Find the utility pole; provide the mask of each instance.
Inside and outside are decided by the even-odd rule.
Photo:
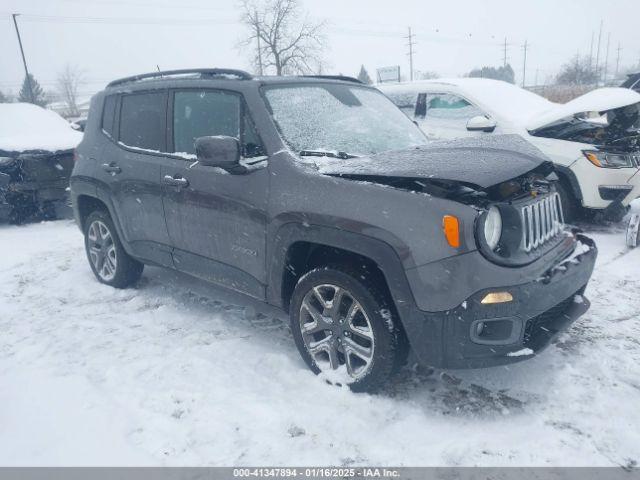
[[[593,57],[594,37],[594,32],[592,31],[590,48],[589,59],[589,70],[591,71],[593,67]]]
[[[25,57],[21,39],[17,23],[16,18],[19,14],[12,14],[14,24],[18,40],[22,58],[25,72],[27,85],[29,90],[29,95],[32,103],[35,103],[35,100],[31,83],[30,75],[29,74]]]
[[[527,56],[528,42],[526,39],[525,42],[523,46],[524,53],[523,68],[523,74],[522,85],[523,89],[525,87],[526,75],[526,68]]]
[[[262,76],[263,74],[263,67],[261,51],[260,35],[261,35],[260,29],[260,25],[258,17],[258,13],[257,10],[254,11],[256,24],[257,40],[257,47],[259,70],[259,75]]]
[[[606,53],[605,60],[603,78],[603,86],[605,86],[607,81],[608,63],[609,54],[610,38],[611,34],[610,32],[608,33],[607,42]]]
[[[506,67],[507,61],[507,39],[506,36],[504,40],[503,53],[503,67]]]
[[[619,69],[620,56],[622,49],[620,42],[619,41],[617,49],[616,66],[615,74],[616,78],[618,77]]]
[[[413,56],[415,52],[414,53],[413,47],[416,43],[412,39],[416,36],[412,34],[411,27],[408,27],[408,36],[406,37],[408,40],[409,53],[408,54],[409,58],[410,70],[410,81],[413,81],[414,77],[413,62]]]
[[[599,61],[600,49],[602,30],[603,25],[603,21],[601,19],[601,22],[599,32],[597,45],[596,60],[595,68],[596,86],[599,84]]]

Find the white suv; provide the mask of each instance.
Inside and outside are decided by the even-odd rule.
[[[547,155],[556,165],[561,184],[559,189],[562,196],[566,222],[588,211],[600,213],[606,218],[618,220],[625,214],[631,201],[640,196],[640,94],[625,88],[603,88],[592,91],[565,104],[553,103],[534,93],[502,81],[474,78],[462,78],[447,80],[431,80],[399,84],[378,86],[391,100],[417,122],[430,139],[450,139],[459,137],[511,133],[519,134]]]

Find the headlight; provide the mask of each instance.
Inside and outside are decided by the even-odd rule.
[[[15,160],[13,158],[9,157],[0,157],[0,167],[3,167],[11,165]]]
[[[497,207],[493,206],[488,211],[485,218],[483,231],[485,240],[490,249],[493,250],[498,246],[502,233],[502,217],[500,211]]]
[[[615,168],[634,167],[640,165],[640,155],[636,154],[614,153],[609,153],[593,150],[586,150],[582,152],[588,160],[597,167],[608,168]]]

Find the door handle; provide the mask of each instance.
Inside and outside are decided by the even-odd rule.
[[[106,163],[102,165],[103,170],[113,175],[121,173],[121,168],[117,166],[114,162],[110,163]]]
[[[173,177],[169,175],[165,175],[163,178],[163,183],[172,186],[178,187],[180,188],[188,186],[189,184],[188,180],[182,177]]]

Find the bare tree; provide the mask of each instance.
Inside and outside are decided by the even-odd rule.
[[[249,36],[241,42],[242,47],[255,46],[253,61],[259,73],[264,73],[270,69],[278,75],[300,73],[308,73],[321,71],[323,63],[322,55],[324,48],[324,30],[327,23],[314,21],[301,11],[299,0],[242,0],[242,14],[241,20],[249,29]]]
[[[556,78],[556,83],[562,85],[587,85],[596,84],[598,80],[598,75],[595,70],[591,66],[591,59],[587,56],[583,56],[575,55],[571,60],[562,66],[560,72]]]
[[[79,88],[84,82],[84,77],[82,71],[76,67],[70,65],[66,65],[64,70],[58,75],[57,84],[58,93],[63,101],[67,104],[68,112],[69,116],[75,116],[79,115],[79,111],[77,103],[78,99],[78,92]]]

